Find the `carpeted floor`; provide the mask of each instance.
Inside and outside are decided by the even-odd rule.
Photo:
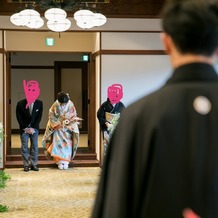
[[[90,167],[84,168],[78,167],[80,168],[71,168],[67,170],[61,170],[53,168],[40,168],[40,171],[36,172],[34,171],[24,172],[23,169],[8,169],[4,170],[12,177],[7,183],[7,187],[0,190],[0,204],[3,204],[9,207],[9,211],[7,212],[0,213],[0,217],[9,218],[89,218],[91,214],[97,189],[98,182],[101,171],[101,169],[96,167]]]

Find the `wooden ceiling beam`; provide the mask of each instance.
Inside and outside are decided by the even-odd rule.
[[[140,18],[159,17],[162,8],[165,1],[166,0],[105,0],[111,2],[107,3],[99,3],[98,7],[99,11],[109,18]],[[9,3],[8,0],[1,0],[0,15],[9,15],[9,16],[16,12],[18,12],[19,7],[22,8],[26,4],[16,3]],[[76,9],[67,10],[68,16],[72,16]],[[39,11],[41,15],[43,15],[45,10],[40,9],[42,8],[36,7],[37,11]]]

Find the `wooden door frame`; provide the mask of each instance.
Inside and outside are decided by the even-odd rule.
[[[73,68],[82,69],[82,92],[83,104],[82,111],[83,124],[86,128],[85,132],[88,132],[88,149],[84,148],[78,148],[81,152],[81,150],[89,152],[95,152],[95,122],[89,119],[94,116],[95,116],[95,104],[92,104],[92,107],[90,107],[90,102],[94,102],[93,98],[94,94],[93,94],[95,91],[92,77],[93,77],[93,73],[90,66],[91,64],[90,62],[78,61],[55,61],[54,66],[54,79],[55,77],[54,88],[55,96],[57,96],[58,92],[62,91],[61,88],[61,69],[66,68]],[[87,109],[87,116],[84,116],[84,111],[86,111]],[[81,132],[82,133],[83,132],[83,128]]]
[[[61,75],[62,69],[81,69],[82,73],[82,112],[81,116],[83,119],[83,124],[81,129],[80,127],[80,132],[85,133],[87,133],[88,127],[87,128],[88,121],[87,123],[88,113],[88,64],[87,62],[69,61],[55,61],[54,64],[54,92],[56,97],[58,93],[62,91],[61,82]]]
[[[6,110],[5,112],[6,116],[6,120],[5,120],[7,128],[5,131],[6,131],[6,156],[7,158],[7,154],[11,154],[11,56],[11,52],[7,52],[6,57],[6,66],[7,64],[6,76],[5,83],[6,81],[5,87],[6,85]]]

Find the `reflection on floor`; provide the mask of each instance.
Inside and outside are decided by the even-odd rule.
[[[10,147],[15,148],[19,148],[21,147],[20,136],[19,134],[13,134],[11,137],[11,144],[12,146]],[[79,147],[87,147],[88,145],[88,135],[86,134],[80,134],[80,138]],[[41,147],[42,147],[41,143],[43,135],[41,134],[40,133],[38,140],[39,149]]]

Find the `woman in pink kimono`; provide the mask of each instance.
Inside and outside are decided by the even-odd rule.
[[[68,169],[69,163],[75,156],[77,149],[79,141],[79,134],[78,121],[82,119],[77,117],[77,113],[73,102],[69,100],[69,95],[62,92],[58,94],[57,100],[53,104],[49,110],[49,118],[46,129],[42,141],[42,145],[45,150],[46,157],[55,161],[59,169]]]

